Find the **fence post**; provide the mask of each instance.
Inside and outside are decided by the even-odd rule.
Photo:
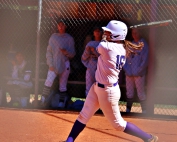
[[[149,33],[149,60],[148,69],[147,86],[147,111],[148,115],[153,115],[154,113],[154,102],[155,85],[154,81],[155,82],[154,78],[155,74],[155,40],[156,42],[155,37],[155,28],[151,27]],[[158,1],[156,0],[152,0],[151,3],[151,18],[150,16],[151,21],[155,21],[157,13],[157,5]]]
[[[38,20],[37,27],[37,37],[36,52],[36,61],[35,76],[35,104],[33,105],[37,106],[38,99],[39,81],[39,75],[40,59],[40,38],[41,24],[42,8],[42,0],[39,0],[38,3],[38,17],[37,22]]]

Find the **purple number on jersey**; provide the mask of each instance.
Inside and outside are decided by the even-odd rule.
[[[121,70],[123,66],[125,63],[125,56],[123,55],[120,56],[120,55],[115,56],[117,57],[116,68],[116,69]]]

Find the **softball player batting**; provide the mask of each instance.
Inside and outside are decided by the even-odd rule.
[[[148,45],[146,41],[141,37],[140,30],[136,29],[132,29],[132,36],[134,40],[133,39],[132,43],[137,44],[142,41],[144,45],[142,50],[136,54],[132,54],[128,57],[126,58],[126,62],[124,66],[123,67],[124,70],[126,75],[126,91],[127,100],[126,111],[127,113],[131,112],[131,110],[134,98],[134,88],[136,88],[138,97],[139,98],[142,110],[142,113],[146,113],[146,101],[145,86],[145,82],[146,74],[148,63]]]
[[[67,142],[73,142],[79,134],[85,127],[89,120],[100,107],[103,112],[105,116],[115,129],[140,138],[145,142],[158,142],[158,137],[147,133],[143,131],[139,128],[133,124],[124,120],[121,115],[118,104],[120,97],[120,91],[118,83],[118,76],[121,69],[125,62],[126,58],[125,56],[130,52],[131,52],[130,48],[134,49],[138,47],[138,46],[133,46],[133,44],[125,40],[127,33],[127,27],[122,21],[111,20],[106,27],[102,27],[104,31],[103,36],[104,41],[101,41],[97,48],[99,54],[97,68],[95,76],[97,81],[92,85],[91,89],[90,89],[83,108],[74,124],[70,133],[66,141]],[[139,48],[142,48],[143,44],[140,43]]]

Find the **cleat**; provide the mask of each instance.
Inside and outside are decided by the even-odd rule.
[[[153,135],[151,136],[153,137],[148,140],[144,142],[157,142],[158,141],[158,137]]]

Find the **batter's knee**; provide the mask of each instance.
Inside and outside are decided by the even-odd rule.
[[[83,115],[85,114],[80,113],[77,119],[79,121],[84,124],[86,124],[88,122],[88,118],[85,116]]]
[[[118,131],[124,131],[126,127],[127,123],[127,122],[123,120],[119,122],[117,122],[112,126]]]

